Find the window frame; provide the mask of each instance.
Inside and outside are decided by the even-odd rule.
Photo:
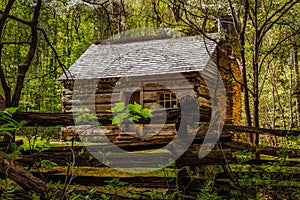
[[[176,94],[173,92],[169,91],[165,91],[163,92],[158,92],[157,95],[157,103],[160,105],[165,109],[171,109],[178,108],[178,99],[176,98]],[[163,100],[161,99],[161,95],[163,95]],[[169,105],[169,106],[166,105],[170,104]],[[161,104],[162,103],[164,104]]]

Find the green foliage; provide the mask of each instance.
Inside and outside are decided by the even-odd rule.
[[[117,191],[119,187],[125,186],[128,184],[125,182],[120,181],[120,179],[118,178],[114,178],[112,179],[104,182],[108,183],[107,184],[107,187],[110,188],[112,188],[114,191],[114,195],[118,194],[117,193]]]
[[[20,150],[15,150],[11,153],[4,154],[6,155],[4,156],[5,158],[6,159],[10,161],[12,161],[14,159],[18,158],[19,154],[20,156],[21,154]]]
[[[251,151],[243,150],[244,151],[237,150],[239,151],[235,151],[231,154],[234,156],[238,157],[241,163],[246,162],[250,160],[252,158],[253,154]]]
[[[14,132],[21,129],[23,126],[27,124],[28,123],[24,120],[17,122],[19,121],[14,120],[12,115],[19,109],[17,108],[6,108],[4,111],[0,111],[0,121],[1,123],[0,128],[0,132],[1,132],[11,137],[13,137],[13,132]]]
[[[31,194],[30,198],[33,200],[40,200],[40,196],[35,193],[34,193],[32,194]]]
[[[78,123],[88,124],[98,126],[96,125],[100,125],[99,124],[97,120],[97,117],[94,115],[90,113],[85,110],[77,110],[77,112],[76,110],[74,114],[73,112],[74,119],[75,117],[75,122]]]
[[[123,102],[118,102],[120,103],[116,103],[115,107],[114,107],[108,111],[112,112],[114,115],[114,117],[112,119],[112,124],[115,125],[121,125],[124,120],[127,119],[133,122],[139,122],[141,118],[146,119],[152,117],[152,110],[151,110],[147,108],[141,108],[143,107],[139,104],[135,102],[134,104],[128,104],[127,108],[125,107],[125,103]]]
[[[17,188],[17,184],[13,181],[11,179],[7,178],[8,179],[0,179],[0,191],[3,193],[0,195],[0,199],[7,200],[14,200],[14,193],[16,192]]]
[[[206,180],[201,189],[200,195],[199,193],[197,196],[197,200],[219,200],[224,199],[218,195],[216,191],[214,191],[214,181],[210,180],[207,181]]]
[[[103,194],[99,195],[101,196],[94,194],[98,191],[94,189],[89,189],[91,190],[87,190],[87,193],[89,193],[85,195],[72,193],[72,195],[70,195],[70,199],[73,200],[109,200],[109,196],[108,198],[107,195]]]
[[[119,178],[114,178],[112,179],[104,182],[108,183],[107,184],[107,187],[112,188],[116,188],[118,187],[127,185],[127,183],[125,182],[120,181]]]
[[[42,160],[41,163],[41,168],[44,168],[50,170],[54,167],[58,165],[54,162],[47,160]]]
[[[23,143],[20,147],[19,145],[19,149],[21,149],[25,151],[43,151],[49,149],[51,147],[51,143],[42,139],[41,137],[37,137],[33,136],[34,137],[29,136],[25,138],[24,139]]]

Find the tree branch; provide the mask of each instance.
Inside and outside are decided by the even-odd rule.
[[[11,90],[7,83],[6,77],[5,76],[4,71],[1,65],[2,63],[2,52],[3,46],[1,43],[0,48],[0,72],[1,84],[4,91],[5,97],[5,103],[6,107],[10,107],[9,106],[11,102]],[[6,21],[9,16],[9,13],[12,8],[13,4],[14,4],[15,0],[9,0],[4,11],[1,12],[2,16],[0,19],[0,40],[1,42],[2,34],[4,27]]]
[[[52,44],[49,39],[47,35],[45,30],[41,28],[38,29],[42,32],[42,33],[47,43],[50,47],[54,54],[55,58],[58,62],[63,71],[63,72],[68,80],[68,76],[67,71],[68,71],[70,75],[72,80],[73,80],[74,77],[72,75],[67,69],[67,68],[61,61],[59,57],[57,52]]]
[[[295,0],[297,1],[291,0],[287,2],[282,6],[282,7],[274,12],[264,23],[261,27],[261,29],[257,31],[261,32],[259,43],[260,44],[262,40],[265,35],[274,25],[277,22],[282,18],[284,14],[290,10],[294,5],[300,2],[300,0]],[[276,15],[280,13],[281,11],[281,14],[269,25],[266,24],[271,21]],[[285,7],[288,6],[287,8]]]
[[[11,19],[23,24],[30,26],[31,24],[31,22],[26,21],[17,17],[11,15],[7,15],[7,18]],[[4,15],[5,11],[0,10],[0,14]]]
[[[282,43],[291,37],[296,35],[300,33],[300,29],[297,30],[297,31],[287,36],[281,40],[268,51],[267,52],[262,59],[259,66],[259,71],[261,71],[262,65],[263,64],[265,59],[273,52],[274,52],[275,49]]]

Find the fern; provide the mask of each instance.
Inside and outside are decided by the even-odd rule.
[[[114,117],[112,117],[112,124],[115,125],[120,125],[122,124],[124,120],[128,119],[130,121],[134,122],[138,122],[142,119],[147,119],[151,117],[152,117],[152,110],[151,110],[147,108],[141,108],[143,107],[139,104],[135,102],[133,103],[135,104],[129,104],[126,108],[124,102],[120,102],[115,104],[117,105],[108,111],[114,113]]]

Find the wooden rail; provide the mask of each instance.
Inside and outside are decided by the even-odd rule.
[[[45,113],[23,112],[18,112],[13,115],[14,119],[19,121],[24,120],[28,121],[27,126],[37,126],[35,125],[44,126],[70,126],[74,125],[74,118],[73,113]],[[228,132],[228,131],[237,132],[241,132],[262,134],[266,135],[286,137],[287,136],[300,136],[300,130],[284,130],[260,128],[241,126],[226,125],[223,127],[223,131]],[[169,124],[173,123],[177,120],[180,115],[180,109],[172,109],[164,111],[154,111],[153,114],[154,115],[153,119],[159,119],[163,114],[167,113],[167,119],[165,123],[169,123]],[[112,113],[103,113],[97,114],[98,120],[101,125],[111,125],[111,121]],[[200,122],[209,122],[211,114],[209,109],[205,109],[200,111]],[[142,120],[138,123],[145,124],[150,123],[150,120]]]

